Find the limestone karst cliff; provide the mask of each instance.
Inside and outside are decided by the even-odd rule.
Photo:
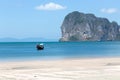
[[[65,18],[62,24],[61,28],[62,34],[62,38],[61,36],[60,41],[106,41],[110,40],[108,41],[120,40],[120,27],[117,23],[113,21],[114,22],[111,22],[107,19],[105,18],[97,17],[93,14],[86,14],[76,11],[73,12],[68,14]]]

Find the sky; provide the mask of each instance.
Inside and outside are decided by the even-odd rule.
[[[16,38],[20,39],[25,38],[36,38],[55,39],[59,39],[61,36],[61,30],[60,28],[64,19],[65,16],[69,13],[75,11],[77,11],[85,13],[92,13],[99,17],[103,17],[107,18],[111,21],[115,21],[119,23],[117,24],[120,24],[120,0],[0,0],[0,38]]]

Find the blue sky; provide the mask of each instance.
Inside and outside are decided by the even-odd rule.
[[[73,11],[77,11],[87,13],[92,13],[99,17],[105,17],[109,19],[111,21],[115,21],[119,23],[120,25],[120,5],[119,7],[120,0],[0,0],[0,38],[4,38],[8,37],[15,38],[27,38],[32,37],[52,39],[59,39],[61,36],[61,32],[60,27],[62,23],[65,16],[69,13]]]

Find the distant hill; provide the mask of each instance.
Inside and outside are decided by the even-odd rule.
[[[0,38],[0,42],[42,42],[53,41],[57,41],[57,39],[50,39],[38,38],[25,38],[21,39],[11,38]]]
[[[73,12],[68,14],[65,18],[62,24],[61,28],[62,34],[62,38],[61,36],[60,41],[109,41],[120,40],[120,27],[115,21],[111,22],[106,18],[97,17],[93,14],[87,14],[76,11]]]

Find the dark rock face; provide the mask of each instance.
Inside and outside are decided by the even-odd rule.
[[[71,13],[66,16],[61,27],[62,35],[62,39],[61,37],[60,41],[107,41],[120,40],[120,26],[115,22],[109,22],[109,20],[105,18],[96,17],[95,15],[91,14],[87,14],[81,13],[77,11],[75,11]]]

